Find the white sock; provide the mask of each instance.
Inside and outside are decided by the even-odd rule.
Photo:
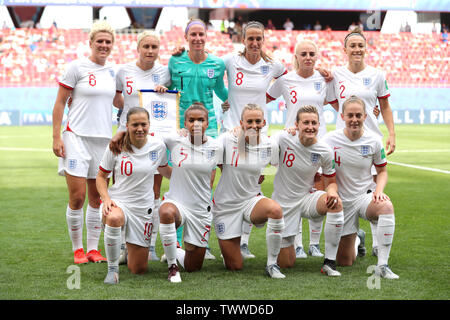
[[[248,246],[250,234],[253,226],[253,224],[243,221],[242,225],[242,229],[241,240],[240,245],[247,244]]]
[[[372,234],[372,248],[373,248],[378,246],[377,231],[377,222],[374,222],[370,221],[370,225]]]
[[[311,245],[318,245],[320,241],[320,238],[322,230],[323,224],[323,220],[318,221],[310,220],[309,221],[310,240],[309,243]]]
[[[282,236],[281,234],[284,228],[284,218],[279,219],[275,219],[269,218],[267,224],[266,233],[267,255],[267,265],[277,264],[277,259],[281,248]]]
[[[294,243],[296,249],[298,247],[303,247],[302,240],[302,219],[300,219],[299,227],[299,231],[295,237]]]
[[[183,268],[184,270],[185,266],[184,263],[186,251],[181,248],[177,248],[176,251],[176,258],[177,260]]]
[[[68,204],[66,211],[66,218],[68,229],[69,234],[72,244],[73,252],[80,248],[83,248],[83,208],[75,210],[71,209]]]
[[[343,228],[344,220],[344,216],[343,211],[339,211],[341,212],[333,213],[327,212],[327,214],[324,231],[325,239],[325,258],[331,260],[336,260],[336,257],[339,244]]]
[[[167,224],[160,223],[159,229],[161,241],[163,245],[164,252],[166,256],[168,265],[169,266],[173,265],[171,264],[176,264],[177,252],[177,237],[175,223]]]
[[[150,242],[150,246],[152,246],[154,247],[156,243],[158,233],[160,221],[159,215],[159,211],[160,203],[161,203],[160,199],[155,199],[155,205],[153,211],[153,222],[152,220],[153,225],[151,238]]]
[[[102,224],[99,212],[99,208],[94,208],[89,205],[88,204],[86,212],[86,217],[87,243],[87,252],[94,250],[98,250],[98,245],[102,229]]]
[[[356,234],[355,245],[354,249],[355,249],[354,253],[355,259],[356,259],[358,251],[358,247],[360,243],[360,239]]]
[[[378,221],[377,231],[378,245],[378,265],[383,265],[388,263],[390,251],[392,245],[395,228],[395,218],[394,214],[384,214],[379,216]]]
[[[122,238],[122,234],[121,227],[113,227],[106,225],[104,233],[104,243],[106,255],[107,259],[108,267],[113,266],[117,266],[118,268],[119,263],[119,259],[121,251]]]

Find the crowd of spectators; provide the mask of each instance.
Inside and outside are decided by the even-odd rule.
[[[12,30],[3,28],[0,38],[0,85],[4,87],[13,86],[57,86],[57,81],[67,63],[72,60],[85,56],[89,53],[88,40],[88,33],[82,30],[65,30],[54,27],[50,29],[39,29],[25,28]],[[405,32],[394,34],[383,34],[379,32],[365,32],[368,44],[367,63],[373,66],[387,71],[389,85],[402,86],[439,86],[448,87],[450,83],[449,74],[450,57],[448,43],[442,40],[442,34],[416,34]],[[347,31],[316,30],[304,31],[293,30],[291,31],[266,29],[265,50],[283,63],[291,71],[294,45],[301,38],[310,39],[318,45],[320,55],[317,65],[327,69],[343,64],[345,60],[343,49],[343,40]],[[117,64],[125,63],[136,59],[136,33],[118,33],[116,44],[110,59]],[[208,30],[208,52],[221,56],[239,49],[238,40],[232,39],[228,33],[223,33],[219,30]],[[167,64],[174,47],[185,44],[182,28],[176,28],[161,35],[161,64]]]

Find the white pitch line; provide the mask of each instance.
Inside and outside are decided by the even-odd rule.
[[[48,149],[30,148],[24,148],[6,147],[0,147],[0,150],[5,151],[26,151],[43,152],[52,152],[52,149]]]
[[[417,150],[395,150],[394,154],[395,153],[429,153],[436,152],[434,153],[446,152],[450,152],[450,149],[421,149]]]
[[[426,167],[413,165],[388,161],[388,164],[392,164],[407,167],[421,170],[430,171],[447,174],[450,174],[450,171],[438,169]]]

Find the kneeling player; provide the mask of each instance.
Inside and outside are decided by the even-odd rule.
[[[104,282],[108,284],[115,284],[119,282],[119,258],[121,250],[122,238],[121,234],[124,229],[128,253],[128,267],[132,273],[141,274],[147,271],[150,240],[152,228],[154,202],[153,185],[153,176],[157,171],[166,177],[170,177],[171,169],[167,164],[166,149],[162,141],[148,135],[149,125],[149,113],[143,108],[131,108],[127,115],[127,131],[123,142],[121,154],[115,155],[107,148],[100,164],[100,169],[97,174],[96,183],[102,202],[100,212],[105,229],[104,235],[105,247],[108,265],[108,272]],[[108,190],[108,175],[114,170],[115,183]]]
[[[324,232],[325,236],[325,258],[321,272],[329,276],[340,276],[335,263],[338,246],[341,235],[344,218],[342,208],[342,204],[337,192],[333,155],[329,146],[317,140],[317,135],[320,125],[318,111],[314,106],[303,106],[298,110],[295,124],[298,132],[294,135],[285,131],[281,132],[273,138],[278,142],[280,152],[279,157],[279,168],[275,177],[272,198],[281,205],[286,226],[283,232],[283,241],[278,260],[280,267],[293,267],[296,257],[294,246],[294,240],[299,228],[300,217],[308,218],[316,222],[321,221],[326,215],[326,220]],[[325,191],[314,191],[314,178],[318,168],[322,168],[324,179]]]
[[[352,265],[356,257],[355,244],[356,235],[359,225],[359,217],[371,221],[377,221],[376,235],[378,242],[378,263],[375,273],[383,278],[392,279],[400,278],[388,266],[388,259],[393,240],[395,225],[394,207],[388,196],[384,192],[388,176],[386,168],[387,163],[383,146],[381,139],[371,131],[364,129],[364,122],[367,116],[365,105],[361,99],[355,96],[351,96],[343,103],[341,116],[345,124],[345,128],[328,133],[323,139],[329,146],[333,148],[336,166],[337,182],[339,189],[339,194],[342,200],[345,219],[343,232],[338,251],[337,258],[338,264],[345,266]],[[377,173],[377,182],[375,185],[371,172],[371,165],[375,165]]]

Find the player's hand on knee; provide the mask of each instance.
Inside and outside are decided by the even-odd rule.
[[[372,198],[373,202],[376,203],[380,203],[386,201],[390,201],[390,199],[387,195],[382,192],[374,192]]]

